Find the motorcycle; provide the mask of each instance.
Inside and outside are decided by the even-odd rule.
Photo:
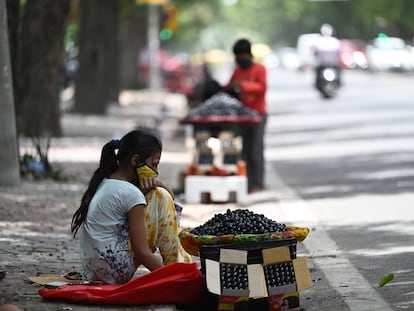
[[[336,97],[337,93],[340,86],[340,70],[337,68],[332,66],[332,67],[326,66],[328,67],[324,67],[318,68],[317,76],[316,87],[325,99]]]

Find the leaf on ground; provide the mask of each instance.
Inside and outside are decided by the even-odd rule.
[[[388,283],[394,279],[394,274],[390,273],[383,277],[379,283],[378,287],[382,287],[386,285]]]

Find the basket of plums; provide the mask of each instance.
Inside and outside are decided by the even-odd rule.
[[[226,212],[216,214],[203,224],[191,229],[182,229],[179,234],[180,241],[184,249],[190,254],[194,256],[198,256],[202,245],[236,244],[240,243],[287,239],[294,238],[300,242],[304,240],[309,232],[309,228],[301,227],[288,226],[266,217],[262,214],[257,214],[247,209],[237,209],[233,210],[227,209]]]

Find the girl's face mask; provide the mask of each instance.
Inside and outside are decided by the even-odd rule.
[[[144,164],[140,166],[136,169],[138,176],[139,180],[150,177],[158,177],[159,173],[155,170],[146,164],[144,162]]]

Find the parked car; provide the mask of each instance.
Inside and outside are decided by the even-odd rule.
[[[298,70],[300,65],[299,61],[299,57],[296,48],[290,47],[283,47],[278,51],[278,55],[280,62],[280,66],[287,69],[292,70]]]
[[[274,69],[279,67],[280,66],[280,62],[279,58],[277,54],[273,52],[270,53],[264,57],[263,62],[263,64],[266,68],[270,69]]]
[[[406,72],[414,70],[414,59],[411,52],[411,48],[405,43],[403,39],[396,37],[378,37],[373,40],[371,44],[367,46],[368,69],[374,71],[397,71]]]
[[[348,69],[367,69],[368,65],[367,57],[366,52],[366,44],[362,40],[356,39],[341,39],[341,59],[342,67]]]
[[[297,46],[296,46],[299,63],[299,69],[304,70],[310,69],[314,67],[316,63],[316,59],[314,53],[314,47],[317,43],[321,35],[318,33],[309,33],[305,34],[300,34],[297,41]]]

